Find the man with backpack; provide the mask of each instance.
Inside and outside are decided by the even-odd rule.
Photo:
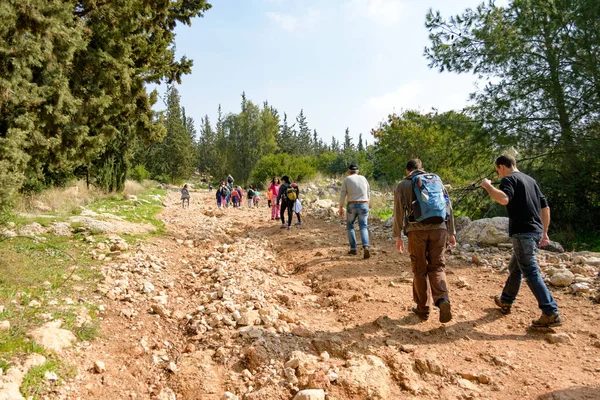
[[[532,321],[532,326],[536,328],[545,328],[561,326],[562,322],[556,301],[548,289],[540,273],[536,255],[537,248],[546,246],[549,242],[548,231],[550,220],[550,209],[547,201],[540,189],[538,184],[534,179],[518,170],[515,158],[510,155],[502,155],[495,160],[495,168],[501,181],[499,189],[494,188],[489,179],[483,179],[481,185],[497,203],[506,206],[509,218],[509,235],[512,241],[514,251],[508,266],[509,274],[501,295],[494,296],[495,303],[503,314],[510,313],[512,305],[518,294],[523,277],[535,297],[542,312],[541,318]]]
[[[253,188],[252,185],[250,185],[247,192],[247,197],[248,207],[251,208],[253,207],[254,199],[254,195],[255,193]]]
[[[401,255],[404,251],[404,243],[401,235],[403,231],[408,237],[408,251],[410,255],[413,275],[413,296],[416,306],[411,309],[421,320],[427,320],[429,316],[428,295],[428,280],[430,285],[434,305],[438,307],[440,311],[439,321],[443,323],[449,322],[452,318],[451,308],[448,293],[445,269],[445,253],[447,241],[451,246],[456,246],[454,222],[452,208],[447,192],[438,176],[424,172],[420,159],[410,159],[406,166],[406,176],[397,186],[394,193],[393,234],[396,239],[396,248]]]
[[[358,255],[357,249],[356,236],[354,229],[355,222],[358,218],[358,222],[363,250],[363,255],[364,259],[370,258],[370,252],[368,226],[368,220],[370,193],[370,186],[366,178],[358,174],[359,170],[357,164],[350,164],[348,168],[348,176],[342,181],[339,206],[339,214],[342,219],[344,215],[343,207],[347,200],[346,227],[350,248],[349,255]]]
[[[288,176],[284,176],[280,179],[284,182],[280,187],[279,190],[276,203],[277,205],[281,204],[281,208],[280,215],[282,222],[281,229],[291,229],[292,217],[293,208],[295,203],[298,198],[299,191],[291,185],[290,180]],[[288,224],[286,225],[285,221],[285,217],[286,209],[288,216]]]

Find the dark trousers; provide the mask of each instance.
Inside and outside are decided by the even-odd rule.
[[[282,203],[280,213],[280,217],[282,221],[282,224],[285,225],[285,213],[287,209],[288,221],[288,226],[291,226],[292,219],[293,207],[294,203],[293,202],[289,202],[284,200]]]
[[[445,253],[447,230],[421,230],[408,232],[408,251],[410,255],[413,275],[413,297],[419,312],[429,312],[428,299],[428,282],[431,289],[433,299],[433,303],[437,305],[438,300],[443,298],[448,300],[448,294],[445,270]]]

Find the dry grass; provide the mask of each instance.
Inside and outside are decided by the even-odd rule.
[[[22,197],[16,207],[16,210],[22,212],[29,212],[38,214],[50,212],[65,213],[73,213],[82,206],[86,206],[96,200],[105,197],[106,193],[92,187],[88,189],[84,181],[78,181],[72,186],[51,188],[38,193]]]
[[[146,190],[146,187],[142,184],[136,181],[131,180],[127,180],[125,183],[124,189],[123,191],[123,195],[125,199],[129,199],[130,196],[136,196],[140,194]]]

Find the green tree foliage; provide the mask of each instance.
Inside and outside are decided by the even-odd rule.
[[[174,47],[174,28],[181,23],[189,25],[194,17],[200,16],[211,7],[205,0],[175,1],[126,0],[118,2],[35,0],[27,1],[5,0],[0,7],[0,141],[0,201],[5,202],[18,190],[34,190],[48,184],[61,183],[75,174],[83,174],[99,186],[109,190],[119,190],[122,186],[139,141],[148,143],[159,140],[166,134],[151,108],[156,100],[156,93],[147,94],[145,84],[178,81],[182,75],[191,72],[192,61],[185,58],[176,61]]]
[[[166,104],[167,108],[160,120],[166,131],[166,135],[163,141],[149,146],[145,160],[145,165],[156,179],[175,183],[186,179],[192,174],[197,164],[197,154],[194,143],[195,130],[193,120],[185,115],[185,111],[180,104],[180,96],[178,90],[171,85],[167,90],[166,96]]]
[[[429,12],[425,23],[430,31],[431,45],[424,51],[432,67],[459,73],[475,73],[483,80],[488,82],[481,91],[472,95],[475,105],[470,112],[473,118],[484,122],[482,134],[489,138],[500,152],[512,145],[519,150],[520,168],[533,174],[543,185],[549,197],[555,224],[564,227],[574,226],[596,230],[600,229],[600,211],[599,140],[598,130],[600,99],[600,3],[594,0],[515,0],[505,7],[496,7],[492,1],[445,20],[439,13]]]
[[[279,176],[288,175],[292,181],[302,182],[315,176],[317,171],[313,165],[314,159],[311,157],[294,156],[286,153],[280,153],[278,154],[272,154],[262,157],[252,171],[251,178],[252,184],[261,187],[274,177]]]
[[[71,90],[69,77],[75,72],[73,64],[77,52],[81,52],[86,46],[85,32],[73,14],[73,5],[67,2],[34,0],[24,3],[17,0],[5,0],[0,7],[0,90],[0,204],[8,203],[28,180],[31,186],[45,182],[45,174],[58,174],[63,169],[71,172],[77,164],[77,136],[86,134],[86,128],[72,123],[82,103]]]
[[[448,112],[441,114],[424,114],[414,111],[406,111],[400,115],[393,114],[373,132],[375,139],[374,151],[375,165],[374,171],[375,177],[388,183],[398,183],[405,175],[405,167],[408,160],[414,158],[421,159],[426,170],[438,174],[446,183],[462,190],[471,183],[480,180],[494,172],[493,163],[492,146],[481,138],[481,125],[462,113]],[[454,206],[470,216],[479,216],[482,210],[489,208],[491,204],[481,191],[453,192],[453,199],[460,197],[460,202]]]
[[[302,109],[296,119],[298,125],[297,142],[297,154],[304,155],[310,155],[314,154],[313,147],[311,140],[311,132],[308,126],[306,118]]]

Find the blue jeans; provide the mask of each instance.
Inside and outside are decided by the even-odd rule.
[[[354,224],[357,218],[361,236],[362,248],[369,247],[368,218],[369,208],[368,204],[347,204],[346,226],[348,235],[348,238],[351,249],[357,249],[356,237],[354,229]]]
[[[558,313],[558,308],[556,302],[542,278],[536,257],[536,253],[542,234],[536,233],[513,234],[511,238],[513,245],[513,255],[508,266],[509,272],[509,276],[506,281],[501,297],[502,303],[512,304],[515,300],[519,291],[522,279],[524,277],[528,286],[537,300],[539,307],[545,315],[552,315]]]

